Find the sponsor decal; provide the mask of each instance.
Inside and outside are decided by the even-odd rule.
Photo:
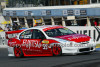
[[[43,45],[43,50],[47,50],[48,48],[47,44],[43,44],[42,47]]]
[[[43,40],[42,43],[49,44],[49,41],[47,40]]]
[[[41,47],[41,44],[36,40],[23,40],[23,42],[22,46],[26,46],[28,48],[32,47],[39,48]]]
[[[74,11],[72,10],[67,10],[68,15],[74,15]]]
[[[66,40],[77,42],[82,42],[91,40],[90,39],[90,37],[85,35],[77,34],[74,34],[70,35],[58,36],[55,38],[60,38]]]
[[[46,15],[51,15],[51,10],[46,10]]]
[[[75,10],[63,10],[63,15],[73,16],[76,15],[87,15],[87,10],[81,9],[83,10],[77,9]]]
[[[10,45],[12,45],[16,44],[16,40],[15,42],[9,42]]]
[[[68,28],[63,28],[66,30],[68,30]]]
[[[51,10],[45,10],[41,11],[41,14],[44,15],[51,15]]]
[[[80,15],[80,10],[75,10],[75,15]]]
[[[63,15],[68,15],[67,10],[63,10]]]
[[[85,10],[80,10],[80,15],[87,15],[87,11]]]

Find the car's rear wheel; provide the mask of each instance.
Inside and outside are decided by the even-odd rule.
[[[60,45],[56,44],[54,44],[52,48],[52,52],[54,56],[58,56],[62,55],[62,50]]]
[[[14,47],[14,53],[16,58],[18,58],[23,57],[23,53],[21,48],[19,47]]]

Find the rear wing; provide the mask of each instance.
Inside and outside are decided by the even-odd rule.
[[[20,33],[25,30],[17,30],[15,31],[9,31],[5,32],[6,39],[14,38]]]

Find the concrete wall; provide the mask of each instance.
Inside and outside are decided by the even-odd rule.
[[[1,15],[0,14],[0,28],[1,26],[4,30],[5,26],[6,25],[1,24],[1,23],[5,21],[4,17]]]

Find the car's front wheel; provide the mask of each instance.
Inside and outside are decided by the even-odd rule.
[[[52,52],[54,56],[58,56],[62,55],[62,50],[60,45],[56,44],[55,43],[52,47]]]
[[[14,53],[16,58],[18,58],[23,57],[23,53],[21,48],[19,47],[14,47]]]

